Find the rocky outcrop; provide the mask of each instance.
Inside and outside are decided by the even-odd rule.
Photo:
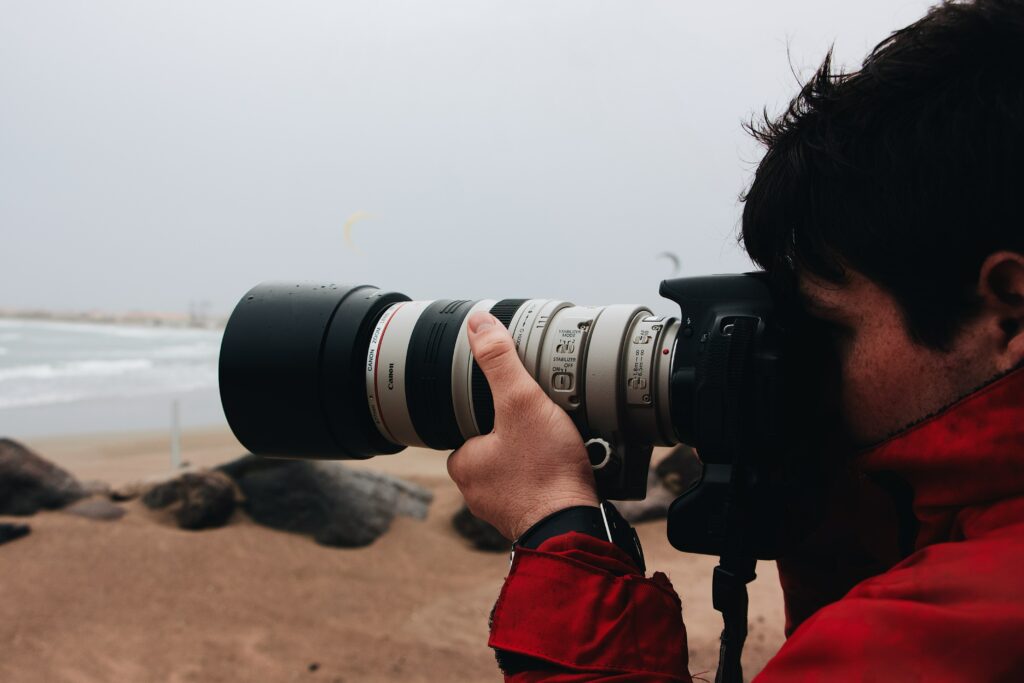
[[[23,524],[0,523],[0,545],[27,535],[30,533],[30,526]]]
[[[220,527],[227,523],[235,509],[235,491],[233,483],[226,474],[216,471],[185,473],[174,479],[152,486],[142,497],[143,504],[153,510],[166,510],[171,513],[178,526],[184,529],[197,530]]]
[[[41,509],[58,509],[87,496],[86,490],[70,473],[43,458],[19,443],[3,437],[0,441],[0,514],[17,515],[31,515]]]
[[[248,455],[216,468],[235,481],[241,493],[245,511],[258,523],[277,529],[310,535],[320,544],[342,547],[358,547],[370,544],[388,529],[396,514],[424,519],[433,495],[427,490],[414,484],[386,475],[348,467],[336,462],[271,459]]]
[[[457,532],[469,541],[475,549],[493,552],[508,552],[513,544],[507,539],[494,527],[487,522],[475,516],[465,504],[452,518],[452,525]]]

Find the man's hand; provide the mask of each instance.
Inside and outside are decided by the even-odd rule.
[[[516,539],[532,525],[553,512],[572,506],[598,504],[593,473],[580,435],[570,417],[549,398],[522,365],[508,330],[489,313],[476,312],[468,320],[470,346],[477,362],[487,378],[494,399],[495,417],[493,433],[472,438],[448,457],[448,473],[460,490],[473,514],[491,524],[509,539]]]

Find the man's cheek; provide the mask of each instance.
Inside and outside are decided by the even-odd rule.
[[[848,432],[855,442],[862,445],[879,439],[887,421],[886,413],[890,410],[893,398],[890,389],[887,385],[889,380],[884,373],[874,372],[880,367],[881,359],[875,359],[865,355],[851,355],[845,365],[842,381],[842,402],[843,420]]]
[[[866,413],[870,406],[863,398],[859,391],[848,382],[843,385],[841,406],[842,416],[842,422],[848,435],[856,444],[863,444],[869,437],[867,433],[867,417]]]

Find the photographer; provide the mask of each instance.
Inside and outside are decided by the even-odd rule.
[[[744,199],[743,241],[752,259],[780,281],[790,276],[807,312],[831,331],[819,343],[832,345],[841,373],[837,399],[849,456],[830,445],[820,457],[837,459],[846,475],[832,489],[830,513],[799,551],[779,561],[786,603],[788,641],[757,680],[1024,680],[1024,407],[1024,259],[1024,3],[1012,0],[944,4],[882,42],[853,74],[833,74],[828,59],[781,117],[754,130],[768,150]],[[490,642],[509,681],[689,681],[681,603],[663,573],[646,578],[621,548],[570,527],[533,547],[519,546],[493,615]],[[494,433],[471,440],[450,456],[448,469],[473,512],[516,540],[539,522],[598,505],[591,469],[578,430],[521,366],[508,331],[486,312],[469,318],[470,345],[495,395]]]

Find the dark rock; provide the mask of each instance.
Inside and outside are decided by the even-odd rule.
[[[94,497],[78,501],[65,508],[64,512],[89,519],[99,521],[111,521],[119,519],[124,516],[126,510],[107,499],[99,497]]]
[[[244,509],[258,523],[277,529],[311,535],[320,544],[341,547],[357,547],[367,545],[386,532],[396,513],[424,519],[433,495],[420,486],[378,473],[346,467],[339,463],[261,458],[248,455],[216,468],[235,480],[242,494]]]
[[[513,544],[507,539],[494,527],[487,522],[475,516],[465,504],[452,518],[452,525],[457,532],[472,543],[473,547],[479,550],[498,552],[508,552]]]
[[[40,509],[55,509],[63,507],[84,497],[86,493],[81,484],[68,472],[41,457],[17,442],[5,438],[0,440],[0,514],[21,515],[32,515]]]
[[[235,492],[232,480],[220,471],[207,471],[206,472],[186,473],[177,478],[154,485],[142,495],[142,503],[152,510],[170,509],[178,526],[184,529],[195,530],[220,527],[227,523],[234,511],[235,505]]]
[[[27,535],[30,533],[30,526],[23,524],[0,523],[0,545]]]
[[[176,520],[181,528],[195,530],[220,527],[227,523],[235,509],[235,490],[230,478],[219,472],[186,473],[180,478],[179,497],[180,504],[175,513]]]
[[[180,485],[178,479],[171,480],[154,485],[143,493],[141,500],[144,505],[149,508],[155,510],[163,509],[180,500],[180,496],[179,489]]]

